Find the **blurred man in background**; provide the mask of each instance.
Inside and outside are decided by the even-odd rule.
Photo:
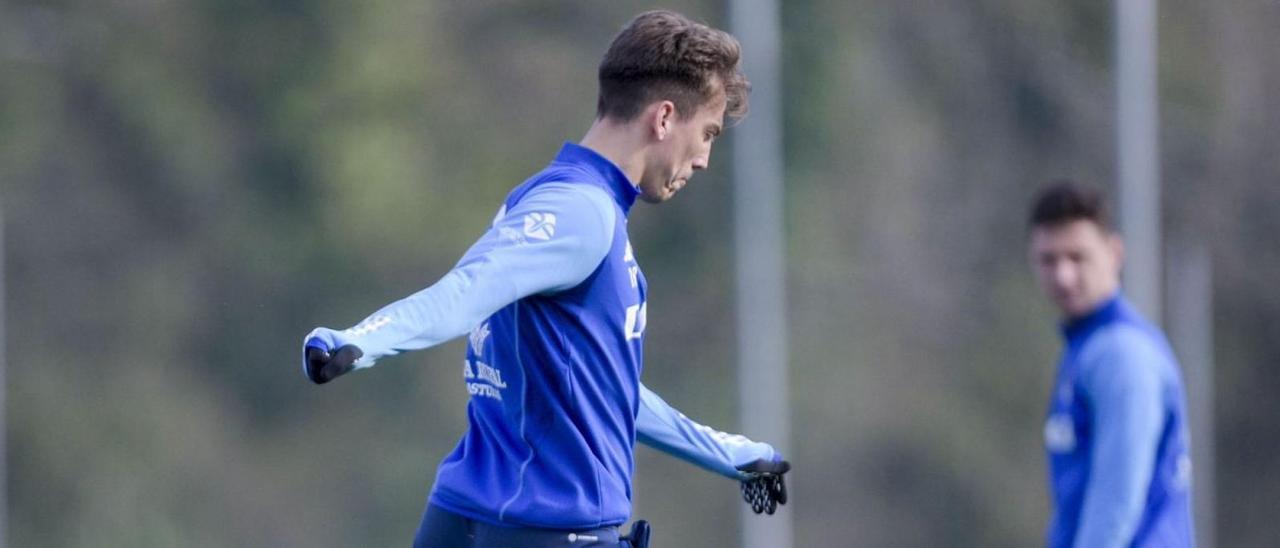
[[[1183,387],[1178,364],[1162,332],[1139,315],[1121,294],[1120,279],[1124,250],[1120,237],[1113,232],[1105,202],[1099,190],[1063,181],[1042,190],[1033,203],[1030,218],[1030,261],[1041,288],[1060,311],[1066,347],[1060,362],[1044,432],[1049,461],[1054,510],[1048,533],[1049,547],[1103,548],[1114,547],[1181,547],[1193,545],[1190,497],[1190,470]]]
[[[346,331],[317,328],[304,338],[303,370],[317,385],[400,352],[427,348],[469,333],[463,376],[469,396],[467,433],[440,466],[414,545],[421,547],[643,546],[648,528],[640,521],[630,540],[619,537],[618,527],[630,517],[634,442],[638,440],[743,483],[743,494],[757,512],[771,512],[787,499],[781,476],[790,467],[770,445],[716,431],[689,420],[640,383],[647,285],[627,237],[627,218],[637,197],[654,204],[670,199],[687,184],[694,171],[707,168],[713,140],[722,132],[725,114],[736,119],[745,114],[749,85],[739,69],[740,47],[734,37],[666,10],[640,14],[615,37],[600,66],[597,117],[580,144],[566,143],[550,165],[510,192],[488,230],[438,283],[381,309]]]

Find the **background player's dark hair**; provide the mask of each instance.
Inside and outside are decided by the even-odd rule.
[[[1032,229],[1039,227],[1053,227],[1079,220],[1092,221],[1105,231],[1112,232],[1112,222],[1108,205],[1104,194],[1096,188],[1069,180],[1057,180],[1038,192],[1033,202],[1027,226]]]
[[[597,109],[597,118],[611,118],[622,121],[631,121],[647,105],[660,100],[671,100],[679,117],[691,115],[700,107],[708,103],[723,89],[727,99],[726,115],[735,120],[745,116],[750,85],[739,69],[740,43],[730,34],[693,21],[675,12],[660,10],[642,13],[629,22],[614,39],[600,64],[598,74],[600,88]]]

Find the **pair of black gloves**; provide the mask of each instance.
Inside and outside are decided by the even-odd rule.
[[[772,461],[761,459],[737,468],[745,475],[741,482],[741,490],[745,501],[756,514],[774,514],[778,505],[787,503],[787,493],[783,477],[790,469],[790,463],[784,460]],[[305,350],[305,373],[310,380],[317,384],[323,384],[354,369],[354,364],[363,354],[359,348],[353,345],[345,345],[331,353],[322,348],[308,345]]]

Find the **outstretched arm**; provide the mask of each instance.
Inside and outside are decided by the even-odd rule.
[[[546,183],[531,192],[509,211],[501,212],[491,228],[472,246],[454,268],[434,285],[383,307],[353,327],[340,331],[322,327],[314,330],[304,338],[304,371],[313,382],[323,383],[347,371],[372,366],[377,359],[407,351],[428,348],[464,334],[504,306],[529,295],[568,289],[588,277],[604,258],[611,246],[615,212],[610,198],[600,188],[563,183]],[[339,349],[356,346],[345,355],[351,362],[334,367],[330,359],[343,356]]]
[[[673,408],[641,383],[639,388],[640,402],[636,425],[638,440],[645,444],[709,470],[741,482],[743,498],[755,513],[773,514],[779,504],[785,504],[788,498],[783,475],[790,470],[790,464],[769,444],[753,441],[741,435],[728,434],[695,422]]]
[[[693,421],[671,406],[641,383],[640,388],[640,404],[636,424],[638,441],[708,470],[736,480],[746,479],[749,474],[739,469],[758,461],[774,462],[781,460],[781,455],[767,443],[756,442],[740,435],[725,433]]]

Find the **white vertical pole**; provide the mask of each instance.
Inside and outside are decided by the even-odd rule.
[[[1149,320],[1157,324],[1162,323],[1161,298],[1161,279],[1160,192],[1158,150],[1157,27],[1157,0],[1116,0],[1117,156],[1119,187],[1120,227],[1126,242],[1124,285],[1127,296]]]
[[[743,69],[753,86],[750,115],[732,134],[733,171],[735,206],[735,242],[739,404],[741,429],[749,437],[770,443],[789,455],[789,387],[787,375],[787,309],[785,295],[785,251],[783,223],[783,164],[781,146],[780,55],[780,9],[776,0],[729,0],[730,31],[742,42]],[[773,516],[758,516],[742,505],[742,546],[748,548],[791,548],[793,535],[792,513],[784,506]]]
[[[6,548],[8,536],[7,475],[7,437],[8,433],[7,422],[7,390],[6,377],[7,369],[5,327],[5,293],[6,289],[5,266],[5,250],[3,204],[0,202],[0,548]]]
[[[1201,548],[1213,548],[1216,543],[1215,501],[1214,396],[1212,267],[1208,251],[1202,243],[1174,248],[1169,266],[1169,334],[1183,367],[1186,383],[1193,477],[1193,499],[1197,545]]]

